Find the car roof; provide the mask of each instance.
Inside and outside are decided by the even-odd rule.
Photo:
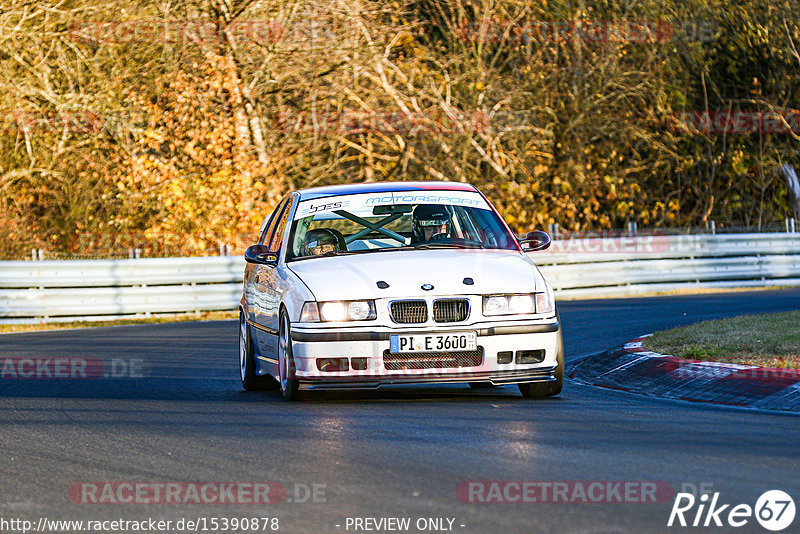
[[[413,191],[478,191],[475,187],[470,184],[458,182],[436,181],[423,181],[419,182],[374,182],[338,185],[310,188],[297,191],[301,201],[305,200],[336,196],[366,193],[402,192]]]

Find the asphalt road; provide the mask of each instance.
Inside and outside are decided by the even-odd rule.
[[[68,357],[90,362],[101,359],[105,368],[142,377],[78,379],[1,379],[0,389],[0,532],[15,532],[3,519],[69,519],[80,520],[275,517],[282,532],[321,533],[353,532],[347,518],[409,517],[415,533],[418,518],[451,518],[455,533],[663,532],[721,530],[666,527],[673,497],[654,503],[585,503],[570,493],[567,503],[484,503],[459,501],[458,485],[472,481],[587,481],[656,482],[677,492],[684,484],[709,485],[722,503],[754,505],[759,494],[770,489],[783,489],[800,505],[800,417],[643,397],[568,383],[560,398],[526,402],[513,386],[480,392],[462,386],[397,388],[369,392],[328,394],[308,403],[284,403],[277,394],[241,392],[237,375],[237,323],[230,321],[144,325],[6,335],[0,335],[0,357]],[[800,290],[566,302],[560,303],[568,362],[645,333],[701,320],[749,313],[800,309]],[[70,488],[82,482],[106,482],[273,481],[287,487],[288,499],[280,504],[83,504],[70,499]],[[751,518],[748,524],[736,532],[765,531]],[[317,484],[316,502],[307,502],[305,489]],[[800,531],[800,517],[784,532]]]

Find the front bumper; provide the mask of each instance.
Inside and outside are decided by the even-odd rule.
[[[367,329],[363,328],[322,328],[317,325],[292,325],[293,354],[297,377],[301,389],[329,389],[374,388],[391,384],[447,383],[458,382],[484,382],[496,385],[553,381],[557,364],[558,338],[560,334],[560,325],[556,317],[532,321],[506,321],[445,328],[416,327]],[[476,332],[478,346],[482,352],[481,364],[464,367],[443,367],[412,369],[388,369],[384,362],[384,355],[390,348],[389,337],[394,334],[442,333]],[[320,371],[316,363],[319,358],[366,359],[366,367],[358,371],[351,365],[347,371]],[[497,355],[502,352],[516,354],[522,351],[538,350],[545,352],[539,363],[518,363],[516,356],[508,363],[500,363]]]

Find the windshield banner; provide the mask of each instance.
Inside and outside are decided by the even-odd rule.
[[[419,191],[393,192],[359,194],[342,196],[328,197],[304,201],[299,204],[294,219],[300,219],[314,215],[344,210],[357,215],[371,215],[374,207],[381,206],[404,204],[418,205],[425,204],[455,205],[490,210],[489,205],[478,192],[452,191]]]

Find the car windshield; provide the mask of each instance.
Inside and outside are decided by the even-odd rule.
[[[287,260],[324,256],[420,249],[461,248],[517,250],[517,241],[482,196],[476,192],[450,191],[430,191],[421,193],[395,192],[361,194],[329,197],[300,201],[290,231],[290,245],[287,252]]]

